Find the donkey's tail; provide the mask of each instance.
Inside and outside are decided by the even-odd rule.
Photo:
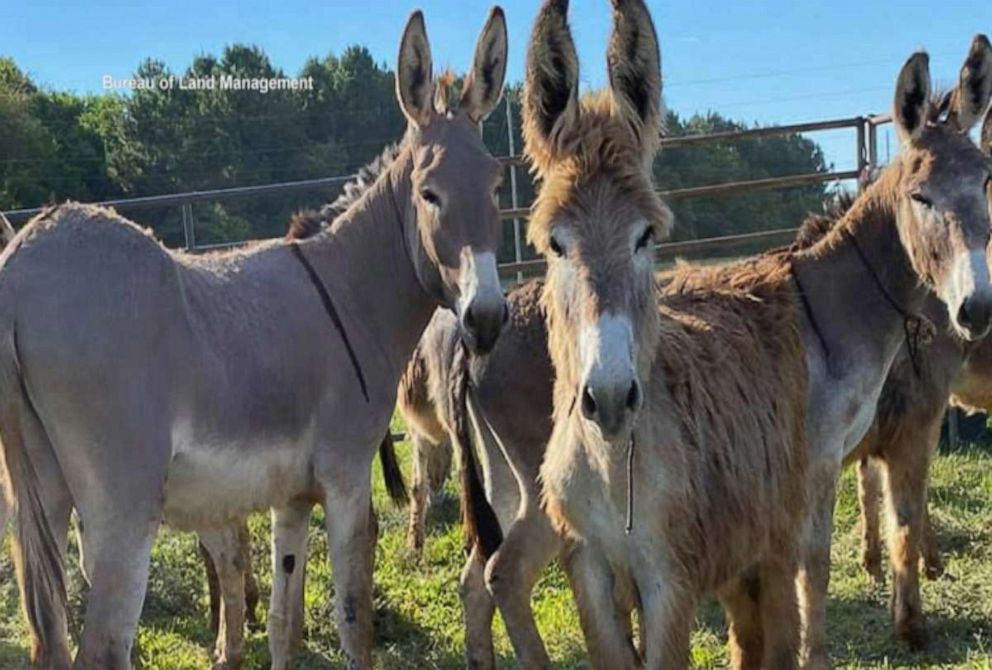
[[[391,500],[398,506],[403,507],[408,503],[408,496],[405,481],[397,459],[392,432],[388,429],[379,447],[379,455],[384,483]]]
[[[485,560],[497,551],[503,539],[498,519],[488,500],[481,480],[472,443],[467,404],[468,399],[470,367],[469,353],[462,343],[456,349],[451,368],[449,395],[451,403],[450,412],[454,443],[459,452],[460,503],[466,544],[469,548],[477,547]]]
[[[22,604],[34,642],[31,658],[36,666],[43,667],[55,659],[49,659],[50,652],[60,646],[59,636],[64,635],[63,624],[67,598],[61,554],[49,523],[41,497],[41,485],[26,448],[23,427],[26,422],[42,425],[27,393],[17,355],[16,331],[12,331],[9,346],[0,351],[0,436],[17,511],[17,533],[14,553],[23,597]]]

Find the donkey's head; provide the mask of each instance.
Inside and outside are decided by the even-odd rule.
[[[613,0],[614,24],[607,55],[610,86],[606,91],[579,99],[577,57],[567,21],[567,0],[547,0],[539,13],[528,50],[523,108],[525,148],[542,183],[529,223],[529,239],[549,260],[544,300],[548,310],[550,347],[561,393],[573,394],[580,412],[608,442],[623,439],[642,403],[641,385],[653,361],[658,324],[654,293],[654,243],[668,235],[672,216],[653,187],[650,165],[657,148],[663,121],[660,56],[654,25],[642,0]]]
[[[473,66],[465,81],[457,108],[449,108],[450,82],[433,79],[430,49],[421,12],[411,15],[401,42],[396,80],[397,97],[408,121],[407,144],[411,159],[411,196],[418,234],[415,259],[418,275],[426,288],[457,313],[465,341],[472,350],[483,354],[492,348],[508,315],[497,272],[496,255],[501,235],[497,193],[502,176],[501,164],[488,153],[478,127],[500,100],[507,63],[507,32],[503,11],[496,6],[491,12],[477,44]]]
[[[897,83],[893,117],[903,146],[895,167],[898,180],[895,192],[898,230],[915,271],[946,305],[955,331],[966,339],[975,339],[986,335],[992,321],[992,287],[989,276],[988,255],[990,228],[988,192],[992,163],[970,140],[968,133],[979,120],[992,95],[992,48],[987,37],[979,35],[974,40],[961,72],[958,86],[939,104],[932,103],[928,59],[925,53],[914,54],[903,67]]]

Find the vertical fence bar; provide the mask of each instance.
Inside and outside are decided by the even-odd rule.
[[[505,100],[509,156],[514,159],[516,158],[515,138],[514,133],[512,107],[509,95],[504,95]],[[513,218],[514,244],[514,261],[519,264],[522,260],[522,254],[521,223],[519,218]],[[516,164],[511,162],[510,169],[511,195],[511,205],[514,210],[519,207]],[[518,271],[517,276],[517,282],[523,281],[523,273]]]
[[[873,171],[879,167],[878,152],[878,129],[877,124],[870,120],[868,122],[868,160],[869,166]]]
[[[869,163],[866,142],[866,124],[869,122],[864,118],[859,118],[856,128],[857,132],[857,170],[859,174],[858,183],[859,192],[865,185],[865,169]]]
[[[193,217],[192,206],[191,202],[184,202],[181,207],[183,229],[185,246],[186,250],[191,251],[195,248],[196,244],[195,235],[195,226]]]

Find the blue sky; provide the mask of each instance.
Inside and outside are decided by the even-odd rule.
[[[989,0],[895,1],[868,0],[731,2],[720,0],[648,0],[661,40],[667,105],[683,115],[711,109],[747,122],[787,123],[888,111],[898,67],[914,49],[928,49],[934,80],[953,83],[974,33],[992,31],[992,4]],[[489,4],[472,0],[324,0],[320,2],[246,2],[220,1],[132,2],[111,0],[83,3],[8,0],[0,24],[0,55],[9,55],[37,81],[49,87],[86,92],[99,91],[101,75],[129,76],[144,57],[162,58],[173,70],[183,70],[197,53],[218,53],[227,44],[239,42],[258,44],[288,75],[296,72],[308,56],[338,52],[353,43],[368,45],[377,59],[393,65],[399,37],[409,12],[418,6],[424,10],[436,64],[465,70]],[[595,88],[605,81],[604,49],[609,29],[609,3],[605,0],[572,0],[571,19],[582,65],[581,82]],[[510,32],[510,80],[521,78],[527,38],[538,0],[505,0]],[[815,135],[840,170],[854,163],[853,134],[848,130]]]

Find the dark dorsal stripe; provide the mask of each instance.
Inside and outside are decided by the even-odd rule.
[[[315,269],[304,254],[300,245],[294,242],[290,246],[294,254],[307,273],[312,283],[317,291],[325,309],[342,339],[358,380],[364,397],[367,403],[370,399],[368,393],[367,384],[359,362],[337,310],[324,284]]]

